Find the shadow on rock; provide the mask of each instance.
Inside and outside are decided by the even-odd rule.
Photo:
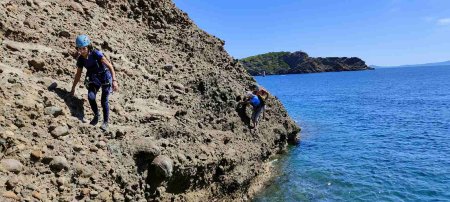
[[[84,104],[83,100],[71,95],[66,89],[58,88],[56,82],[53,82],[48,88],[48,90],[56,93],[59,97],[63,99],[65,103],[70,110],[72,116],[76,117],[81,121],[83,121],[84,117]]]
[[[246,110],[246,105],[242,104],[238,104],[237,108],[236,106],[236,111],[241,120],[245,124],[250,128],[251,128],[250,121],[250,117],[247,115]]]
[[[143,152],[140,152],[134,156],[135,164],[137,168],[137,172],[140,174],[143,174],[146,170],[147,172],[149,162],[151,162],[151,161],[154,157],[153,158],[149,158],[147,154]]]

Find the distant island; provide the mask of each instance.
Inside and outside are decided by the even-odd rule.
[[[395,66],[382,66],[370,65],[370,67],[375,68],[385,68],[408,67],[423,67],[440,66],[450,66],[450,61],[446,61],[442,62],[436,62],[432,63],[418,64],[403,65]]]
[[[310,73],[327,72],[351,71],[366,70],[374,69],[366,65],[364,61],[356,57],[316,57],[318,58],[309,57],[307,53],[300,51],[295,52],[271,52],[241,59],[241,62],[249,73],[254,76],[263,75],[296,74]]]

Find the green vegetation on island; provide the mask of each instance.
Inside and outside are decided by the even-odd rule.
[[[320,58],[322,57],[314,58],[310,57],[304,52],[298,51],[296,52],[271,52],[245,58],[240,60],[248,72],[252,75],[261,75],[265,73],[266,75],[287,74],[293,74],[310,73],[323,72],[346,71],[368,70],[373,68],[367,66],[364,61],[356,57],[330,57]]]

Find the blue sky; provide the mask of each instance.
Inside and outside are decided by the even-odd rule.
[[[450,59],[450,0],[277,0],[211,0],[174,0],[175,4],[189,15],[200,28],[226,41],[225,48],[235,59],[263,53],[277,51],[294,51],[301,50],[307,52],[311,57],[345,56],[349,57],[354,56],[362,58],[367,64],[388,66],[446,61]]]

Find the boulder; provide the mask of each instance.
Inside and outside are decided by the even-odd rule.
[[[168,157],[163,155],[159,155],[161,156],[158,156],[153,160],[151,164],[151,168],[154,172],[157,177],[168,178],[172,176],[173,168],[173,161]]]
[[[134,142],[135,150],[135,155],[149,155],[149,158],[153,158],[159,155],[161,151],[161,149],[155,143],[153,139],[147,138],[143,138],[139,139]]]

